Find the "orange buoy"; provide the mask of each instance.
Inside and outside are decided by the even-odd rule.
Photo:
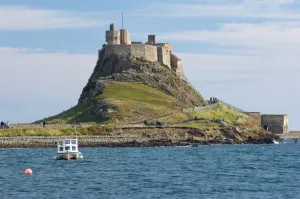
[[[26,169],[24,172],[24,174],[29,175],[33,174],[32,173],[32,170],[30,169]]]

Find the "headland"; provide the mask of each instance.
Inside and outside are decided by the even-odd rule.
[[[109,30],[106,31],[106,42],[98,52],[98,58],[95,68],[81,94],[77,105],[59,114],[39,120],[30,124],[12,124],[9,129],[0,129],[0,148],[51,147],[55,147],[55,140],[61,136],[75,136],[75,127],[80,140],[79,146],[180,146],[206,144],[271,143],[278,138],[273,132],[288,131],[287,127],[281,125],[288,125],[287,118],[281,115],[273,116],[262,115],[258,113],[242,111],[216,98],[205,100],[199,92],[193,88],[185,76],[181,60],[173,51],[172,43],[157,43],[155,35],[148,35],[148,40],[144,43],[140,41],[131,41],[129,31],[125,29],[117,30],[114,24],[110,24]],[[47,126],[40,126],[41,122],[45,122]],[[271,132],[273,124],[276,131]],[[276,127],[279,122],[282,128]],[[273,121],[277,121],[276,125]]]

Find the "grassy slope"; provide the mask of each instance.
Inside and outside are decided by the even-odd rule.
[[[103,93],[96,97],[96,101],[104,101],[117,107],[117,110],[108,110],[110,113],[112,119],[107,121],[97,121],[97,117],[94,112],[95,106],[85,103],[86,104],[80,104],[64,112],[52,117],[45,119],[49,123],[71,123],[75,121],[83,123],[84,122],[111,123],[117,121],[120,123],[124,123],[140,121],[157,117],[161,115],[166,114],[173,113],[177,111],[181,111],[181,105],[177,100],[170,96],[158,90],[143,84],[131,82],[117,82],[110,85],[106,88],[104,88]],[[39,123],[40,121],[35,122]]]
[[[222,104],[218,104],[217,108],[208,109],[193,113],[186,114],[182,113],[177,113],[165,118],[161,119],[162,122],[179,122],[190,119],[194,119],[196,115],[197,118],[202,118],[208,120],[219,119],[223,119],[227,122],[231,124],[235,123],[235,124],[239,123],[243,123],[247,121],[250,117],[240,112],[226,106]]]
[[[73,123],[74,121],[79,122],[94,122],[96,119],[97,118],[93,111],[93,107],[89,105],[91,104],[86,103],[84,104],[80,104],[73,107],[57,115],[43,119],[44,120],[37,121],[34,123],[40,123],[41,121],[46,120],[48,124],[49,123],[54,124],[58,124]]]
[[[212,120],[213,119],[223,119],[227,122],[231,124],[238,122],[243,122],[247,121],[250,117],[245,114],[242,113],[224,105],[220,103],[219,103],[217,108],[210,109],[194,113],[192,113],[188,115],[190,119],[192,119],[196,116],[198,118],[203,118]]]
[[[256,124],[252,118],[247,115],[233,109],[222,104],[218,104],[216,108],[209,109],[193,113],[188,114],[178,113],[165,118],[161,119],[162,122],[179,122],[190,119],[192,121],[185,123],[173,124],[174,127],[191,127],[200,129],[202,132],[206,132],[207,135],[211,135],[214,137],[221,136],[223,131],[227,129],[231,129],[233,126],[238,127],[242,130],[250,134],[258,132],[260,130],[260,126]],[[222,119],[228,123],[228,126],[223,126],[219,123],[212,121],[215,119]],[[200,120],[194,121],[195,116],[202,119],[204,120]]]
[[[237,127],[243,131],[242,133],[233,134],[237,138],[255,137],[259,136],[260,129],[251,117],[237,111],[221,104],[219,104],[217,108],[210,109],[186,115],[182,113],[176,113],[168,117],[163,118],[159,121],[165,122],[182,122],[168,127],[189,127],[198,129],[207,136],[214,139],[218,139],[226,137],[229,132],[233,132],[233,128]],[[167,111],[174,111],[170,108],[173,101],[172,97],[163,98],[163,102],[159,97],[163,97],[162,94],[152,90],[151,89],[147,91],[143,90],[144,85],[133,83],[123,83],[120,85],[113,85],[106,90],[103,95],[99,95],[99,99],[105,99],[111,102],[117,101],[121,101],[127,105],[131,103],[125,103],[127,100],[139,103],[144,103],[144,106],[151,107],[154,112],[157,108]],[[149,134],[148,127],[129,130],[127,132],[125,129],[117,128],[113,126],[107,126],[103,127],[99,126],[95,126],[87,128],[78,128],[77,131],[78,135],[106,135],[131,136],[136,136],[141,137],[146,136],[142,133],[148,131],[147,137],[154,136],[157,130],[156,128],[151,129],[154,132]],[[74,135],[74,129],[70,128],[42,129],[38,128],[36,129],[4,129],[0,130],[0,137],[11,136],[49,136],[70,135]],[[218,123],[213,121],[213,119],[222,119],[228,122],[228,126],[223,126]],[[203,120],[191,121],[184,124],[183,121],[189,118],[192,119],[196,116],[199,118],[203,118]],[[137,91],[135,96],[128,96],[126,90],[133,89]],[[124,110],[120,111],[114,114],[121,116]],[[149,100],[149,95],[156,99],[157,100]],[[186,131],[182,129],[182,134],[186,135]],[[160,132],[164,132],[169,130],[161,130]],[[123,102],[124,98],[126,98],[125,102]]]

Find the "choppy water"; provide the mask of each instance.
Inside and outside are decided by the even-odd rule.
[[[0,149],[0,199],[13,198],[125,198],[300,198],[300,145],[284,144],[286,145],[230,145],[206,146],[187,148],[182,147],[174,148],[80,148],[85,160],[77,161],[58,161],[52,159],[57,149]],[[33,175],[29,176],[22,174],[27,167],[33,169]]]

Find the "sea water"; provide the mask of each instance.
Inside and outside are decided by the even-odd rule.
[[[14,199],[21,198],[111,198],[115,199],[122,198],[226,198],[300,198],[300,145],[290,144],[278,145],[222,145],[191,147],[126,148],[79,148],[85,158],[81,160],[53,160],[57,149],[0,149],[0,199],[12,198]],[[24,175],[25,168],[32,168],[33,175]]]

